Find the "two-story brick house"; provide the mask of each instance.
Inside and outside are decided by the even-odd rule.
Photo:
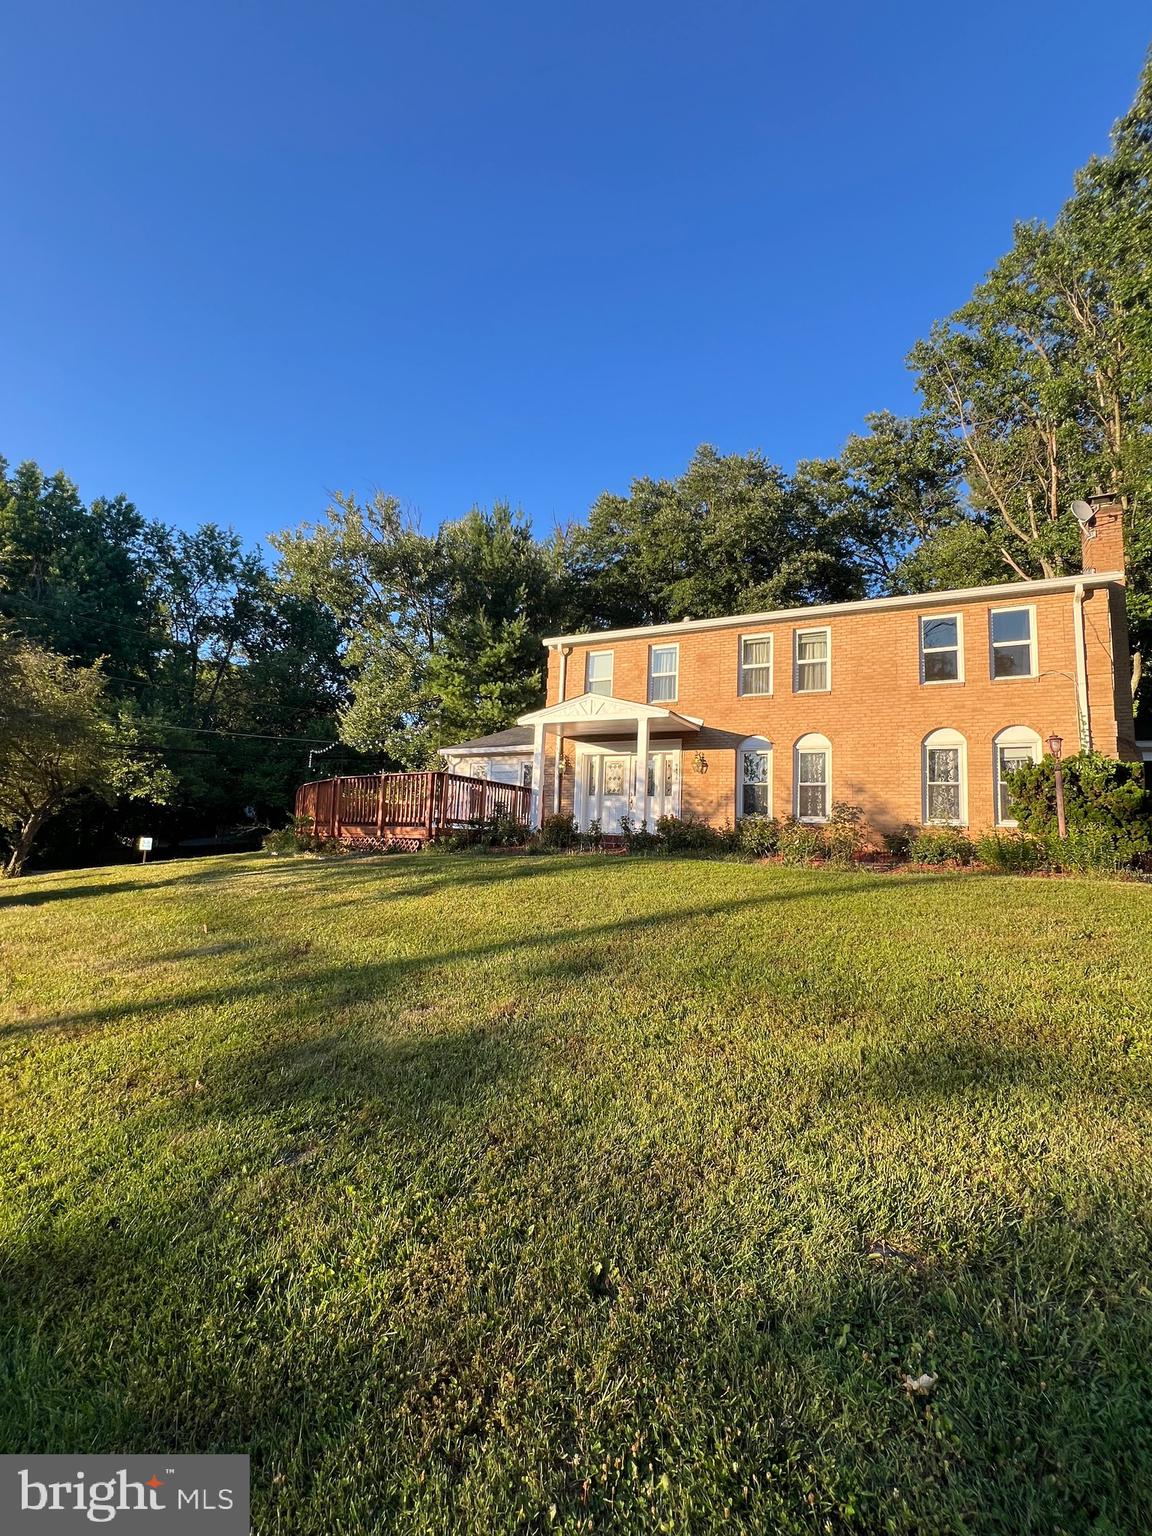
[[[1100,504],[1084,533],[1084,571],[1076,576],[549,638],[547,704],[520,718],[518,741],[501,732],[500,754],[518,753],[534,787],[534,817],[570,810],[583,830],[595,821],[607,835],[619,830],[622,816],[651,824],[663,814],[691,815],[720,826],[752,813],[823,822],[837,801],[859,805],[876,832],[908,823],[954,824],[978,830],[1007,823],[1003,775],[1022,760],[1038,760],[1050,735],[1061,736],[1069,753],[1085,748],[1136,760],[1125,607],[1122,513],[1116,505]],[[488,745],[484,739],[444,750],[454,766],[482,773]]]

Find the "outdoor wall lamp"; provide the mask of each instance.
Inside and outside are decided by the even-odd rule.
[[[693,761],[693,767],[697,773],[703,775],[708,771],[708,762],[703,752],[699,750],[694,754]]]

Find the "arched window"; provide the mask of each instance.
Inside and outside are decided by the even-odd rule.
[[[739,817],[771,816],[773,792],[772,755],[772,743],[764,737],[751,737],[742,742],[737,754],[738,781],[737,786],[737,813]]]
[[[1005,780],[1012,771],[1025,764],[1039,762],[1043,753],[1039,734],[1026,726],[1011,726],[1000,731],[993,740],[993,762],[996,818],[998,825],[1013,827],[1018,824],[1011,818]]]
[[[942,729],[933,732],[924,739],[922,754],[923,802],[923,819],[926,824],[966,825],[968,821],[967,797],[967,750],[965,738],[954,730]]]
[[[831,767],[831,744],[827,738],[811,732],[797,740],[794,750],[794,812],[798,820],[805,822],[827,822],[830,812],[832,772]]]

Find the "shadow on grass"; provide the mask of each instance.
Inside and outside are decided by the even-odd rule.
[[[817,897],[828,904],[865,897],[878,906],[910,890],[952,881],[950,875],[927,875],[904,880],[898,885],[865,879],[816,879],[782,888],[768,883],[754,894],[701,905],[677,907],[602,922],[515,935],[487,942],[364,964],[320,965],[306,943],[270,944],[259,959],[250,950],[243,981],[183,991],[164,998],[134,999],[9,1026],[0,1031],[0,1038],[41,1029],[88,1029],[143,1016],[163,1015],[195,1008],[224,1008],[297,988],[306,992],[309,1006],[330,1009],[402,994],[408,997],[424,975],[444,966],[480,964],[510,956],[543,956],[535,970],[537,978],[562,980],[583,973],[583,961],[549,956],[558,942],[595,954],[598,942],[608,940],[617,948],[628,938],[651,932],[669,933],[701,920],[744,914]],[[594,906],[603,889],[595,878],[587,903]],[[449,883],[464,884],[484,877],[465,875]],[[398,895],[417,896],[409,883]]]
[[[213,1057],[201,1085],[141,1113],[71,1194],[64,1174],[0,1255],[0,1439],[3,1449],[246,1451],[252,1455],[256,1529],[306,1536],[404,1530],[675,1530],[1110,1533],[1152,1529],[1152,1318],[1144,1292],[1149,1246],[1146,1170],[1085,1176],[1084,1216],[1070,1217],[1042,1161],[1019,1175],[958,1257],[871,1263],[868,1207],[828,1188],[798,1189],[791,1177],[772,1198],[688,1158],[676,1188],[646,1177],[653,1149],[622,1116],[588,1130],[576,1117],[536,1135],[543,1110],[560,1098],[578,1118],[584,1081],[538,1084],[557,1047],[537,1009],[452,1034],[369,1036],[346,1006],[387,996],[418,1005],[422,979],[440,966],[490,967],[509,953],[526,956],[524,978],[570,982],[603,968],[623,940],[658,929],[689,941],[692,923],[813,899],[866,898],[873,921],[884,923],[888,898],[953,879],[935,874],[891,883],[814,876],[737,898],[361,964],[317,964],[274,944],[229,983],[76,1012],[60,1023],[91,1026],[190,1008],[265,1008],[262,1045]],[[1083,1116],[1109,1088],[1044,1044],[979,1039],[923,1022],[917,1038],[869,1049],[857,1063],[795,1067],[809,1099],[799,1118],[833,1144],[840,1119],[941,1110],[979,1131],[1007,1090],[1050,1102],[1075,1089]],[[780,1106],[737,1084],[740,1135],[780,1142]],[[466,863],[451,884],[506,880],[520,867]],[[378,874],[334,863],[301,872],[355,885]],[[833,1210],[851,1238],[822,1250],[812,1236]],[[900,1378],[923,1370],[939,1376],[930,1398],[910,1398]],[[610,1258],[612,1286],[590,1288],[587,1258]],[[587,864],[586,909],[594,909],[602,872]],[[866,1184],[876,1149],[862,1139],[858,1175]],[[970,1210],[961,1181],[952,1219],[962,1227]],[[688,1219],[715,1201],[716,1224]]]
[[[1055,1207],[972,1238],[981,1261],[870,1262],[865,1238],[824,1267],[805,1266],[787,1243],[766,1263],[789,1209],[761,1209],[732,1183],[742,1225],[701,1252],[699,1232],[683,1249],[626,1159],[605,1162],[592,1206],[574,1174],[589,1149],[557,1138],[509,1163],[503,1144],[545,1042],[521,1027],[383,1044],[329,1031],[228,1058],[200,1097],[145,1115],[131,1133],[134,1157],[154,1160],[160,1177],[149,1198],[124,1206],[115,1188],[29,1227],[0,1254],[4,1450],[247,1452],[252,1458],[255,1528],[303,1536],[400,1528],[453,1530],[656,1529],[975,1531],[1006,1535],[1147,1530],[1152,1501],[1152,1323],[1137,1265],[1146,1229],[1111,1221],[1141,1209],[1141,1179],[1098,1192],[1116,1206],[1078,1224]],[[1045,1073],[1051,1062],[970,1051],[958,1068],[947,1032],[918,1045],[906,1094],[931,1082],[940,1097]],[[612,1260],[613,1286],[598,1294],[549,1231],[569,1223]],[[368,1148],[384,1168],[370,1194],[381,1221],[340,1224]],[[845,1097],[889,1101],[898,1052],[841,1080]],[[939,1378],[928,1398],[910,1397],[901,1381],[924,1370]],[[539,1228],[541,1237],[498,1243],[495,1233]],[[515,1179],[528,1169],[535,1192],[526,1204]],[[234,1134],[213,1153],[211,1130]],[[468,1203],[481,1174],[485,1197]]]
[[[275,859],[253,864],[254,855],[236,855],[204,869],[171,873],[155,879],[145,875],[130,879],[96,880],[84,884],[50,885],[51,875],[22,877],[19,881],[0,881],[0,909],[33,906],[97,896],[152,892],[169,888],[190,889],[274,874],[277,885],[292,884],[305,888],[315,884],[337,885],[344,889],[363,885],[375,887],[374,899],[384,900],[414,893],[388,888],[392,879],[429,887],[482,885],[502,880],[521,882],[532,877],[571,871],[576,860],[542,856],[454,856],[436,853],[420,855],[345,856]],[[619,858],[597,858],[594,863],[602,879],[626,862]],[[594,861],[581,860],[586,867]]]

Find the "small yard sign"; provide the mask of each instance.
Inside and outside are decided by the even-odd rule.
[[[142,853],[142,862],[146,862],[148,853],[153,847],[154,840],[152,836],[139,836],[136,841],[137,849]]]

